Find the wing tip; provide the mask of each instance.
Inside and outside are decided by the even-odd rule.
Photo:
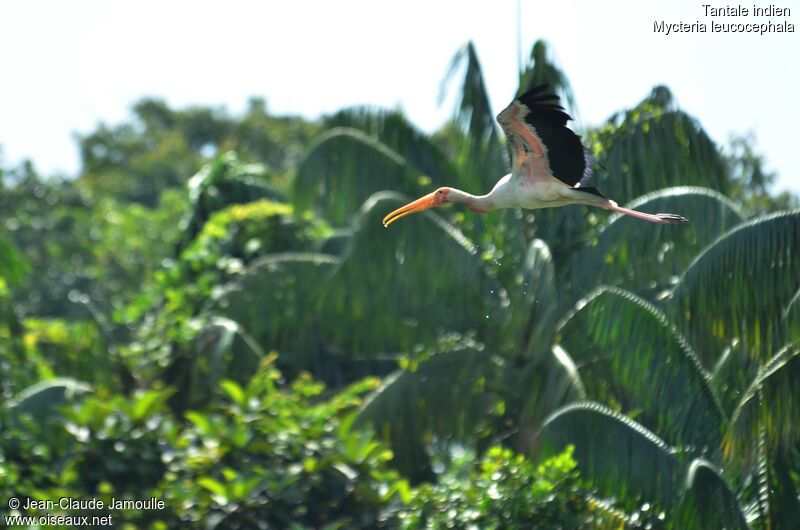
[[[535,111],[541,115],[550,117],[560,121],[565,125],[567,121],[573,120],[572,116],[567,113],[565,108],[560,104],[561,99],[558,95],[551,91],[549,85],[543,84],[530,89],[515,98],[514,101],[525,107],[530,112]]]

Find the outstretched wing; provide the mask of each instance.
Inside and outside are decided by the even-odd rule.
[[[547,85],[541,85],[530,90],[517,98],[496,117],[513,149],[513,174],[516,178],[542,180],[554,177],[570,187],[580,187],[581,182],[587,174],[587,163],[583,146],[579,137],[567,127],[567,121],[572,119],[560,104],[558,96],[549,92]],[[593,188],[582,189],[592,193]]]

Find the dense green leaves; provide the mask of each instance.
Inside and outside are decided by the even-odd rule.
[[[569,450],[545,461],[536,467],[523,456],[501,447],[492,447],[481,460],[478,469],[471,472],[465,481],[454,475],[445,476],[436,486],[424,486],[413,493],[410,509],[399,511],[400,529],[444,528],[469,529],[475,528],[496,529],[586,529],[623,528],[625,520],[598,509],[587,498],[579,483],[574,461]]]
[[[290,386],[279,385],[281,377],[266,358],[249,380],[241,385],[229,380],[222,382],[225,397],[212,410],[187,412],[188,423],[169,437],[175,453],[169,461],[169,472],[176,478],[163,494],[173,510],[173,524],[184,525],[201,520],[211,528],[254,528],[254,520],[279,528],[296,524],[303,528],[319,528],[329,524],[352,528],[376,528],[383,496],[397,478],[385,465],[392,453],[367,434],[350,431],[348,417],[359,404],[361,395],[376,383],[370,381],[351,387],[330,400],[319,400],[324,386],[303,375]]]
[[[0,292],[5,292],[7,288],[8,284],[14,284],[20,280],[23,274],[27,272],[30,266],[12,245],[3,239],[0,239],[0,281],[2,281],[2,285],[0,285]]]
[[[260,164],[246,164],[240,161],[234,152],[227,152],[217,157],[210,163],[206,165],[188,181],[189,206],[181,222],[184,237],[189,241],[194,238],[212,214],[230,205],[253,202],[263,199],[280,202],[286,202],[282,192],[269,182],[266,167]]]

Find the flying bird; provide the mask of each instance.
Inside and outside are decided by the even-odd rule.
[[[689,222],[683,216],[669,213],[651,214],[621,207],[593,187],[584,186],[591,175],[591,160],[578,135],[566,126],[571,118],[559,103],[559,97],[548,92],[546,84],[529,90],[510,103],[497,117],[512,149],[513,164],[511,173],[502,177],[488,194],[478,196],[450,187],[442,187],[388,214],[382,221],[386,227],[404,216],[447,204],[465,204],[471,211],[483,213],[502,208],[515,208],[536,209],[579,204],[598,207],[655,223],[668,224],[683,224]]]

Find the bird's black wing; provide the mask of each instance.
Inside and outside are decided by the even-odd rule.
[[[552,176],[571,187],[580,186],[581,180],[585,175],[586,163],[584,148],[579,137],[567,127],[567,121],[572,119],[560,104],[558,96],[549,92],[547,85],[541,85],[530,90],[518,97],[498,115],[497,119],[513,148],[515,173],[537,179]],[[524,166],[523,171],[517,170]]]

